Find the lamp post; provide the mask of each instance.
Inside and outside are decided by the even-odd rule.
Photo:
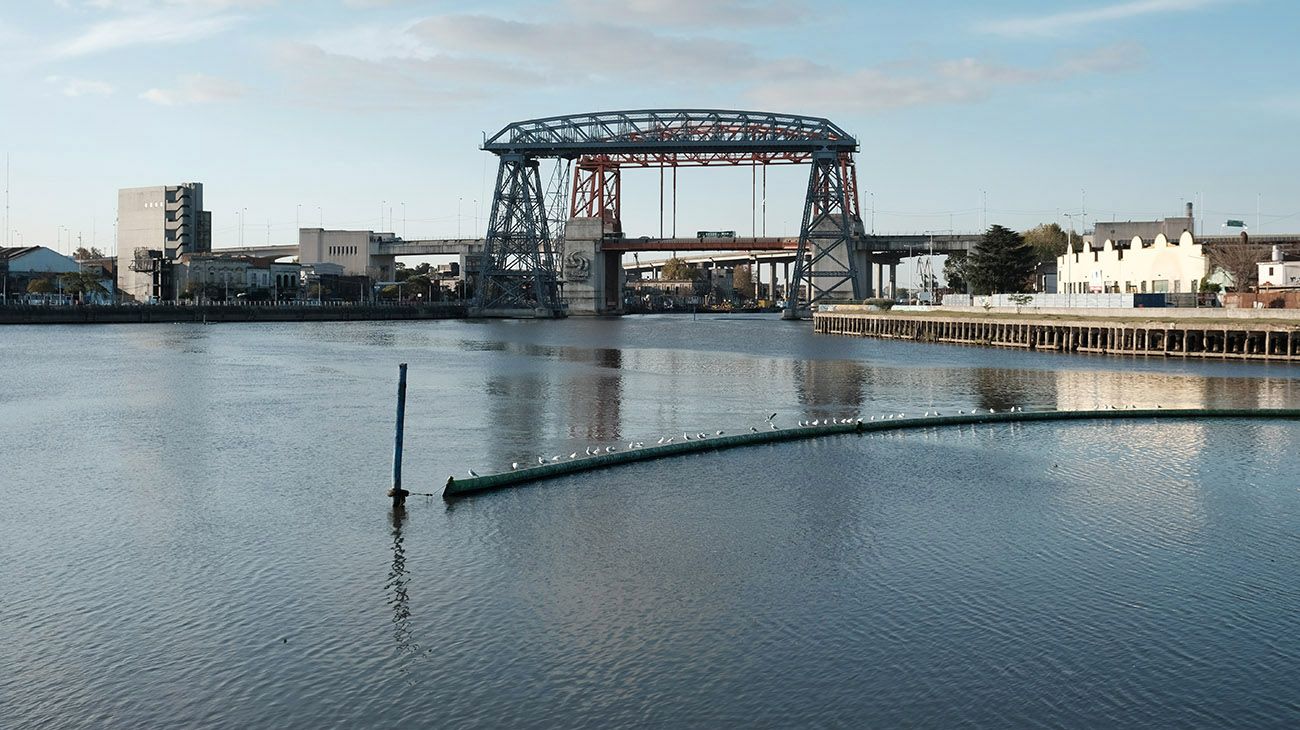
[[[1074,255],[1072,248],[1072,238],[1074,214],[1068,212],[1063,213],[1069,221],[1070,226],[1067,232],[1067,250],[1066,254],[1067,274],[1067,307],[1072,306],[1072,296],[1074,285],[1070,272],[1072,272],[1072,263]]]

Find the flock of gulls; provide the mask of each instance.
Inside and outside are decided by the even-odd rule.
[[[711,435],[704,432],[689,433],[684,431],[679,438],[677,435],[660,437],[654,445],[666,445],[679,441],[692,441],[724,436],[726,432],[718,429]],[[850,425],[864,422],[864,418],[843,418],[831,417],[822,419],[800,420],[797,425],[802,428],[836,425]],[[567,455],[536,456],[536,465],[541,466],[580,458],[580,452],[575,451]],[[612,446],[585,447],[581,455],[589,457],[613,453],[620,447]],[[869,421],[883,421],[907,418],[907,414],[901,412],[869,417]],[[958,410],[956,415],[978,415],[986,412],[992,414],[998,412],[992,408],[986,410],[973,408],[969,410]],[[629,451],[646,447],[646,442],[633,440],[628,442],[625,449]],[[780,430],[775,421],[777,413],[773,413],[765,419],[769,430]],[[534,465],[519,462],[512,462],[510,469],[517,470]],[[932,411],[926,410],[922,417],[936,417],[945,415],[937,410]],[[1023,408],[1013,406],[1003,412],[1023,412]],[[475,470],[469,468],[468,473],[470,477],[476,478],[480,476]],[[759,428],[752,426],[748,429],[753,433],[759,432]],[[1108,409],[1115,409],[1113,405]]]

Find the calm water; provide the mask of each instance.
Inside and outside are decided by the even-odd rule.
[[[1064,356],[812,336],[808,326],[765,319],[660,317],[618,321],[263,324],[0,328],[0,727],[616,726],[655,725],[1294,727],[1300,724],[1300,423],[1125,423],[974,427],[774,445],[622,468],[457,502],[415,498],[399,523],[387,508],[396,364],[410,362],[406,482],[415,491],[436,491],[446,476],[689,430],[746,430],[774,411],[782,424],[809,417],[972,407],[1088,408],[1106,404],[1300,407],[1298,367]]]

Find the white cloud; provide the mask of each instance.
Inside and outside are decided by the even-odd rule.
[[[65,96],[72,97],[86,96],[90,95],[103,96],[111,95],[116,90],[111,84],[100,81],[53,75],[46,77],[45,82],[58,86],[59,92]]]
[[[1143,56],[1140,49],[1126,44],[1106,47],[1060,60],[1053,65],[1037,68],[1013,67],[972,58],[942,61],[909,68],[869,68],[847,71],[821,68],[805,75],[754,85],[747,94],[759,104],[771,108],[812,108],[869,112],[910,107],[968,103],[984,100],[1002,88],[1045,83],[1093,73],[1122,71],[1141,63]]]
[[[794,0],[565,0],[575,18],[601,21],[633,26],[686,27],[700,28],[715,25],[724,28],[746,26],[762,26],[801,22],[808,15],[807,4]]]
[[[778,109],[816,108],[870,110],[974,102],[988,97],[998,89],[1130,68],[1143,57],[1140,48],[1110,47],[1062,59],[1053,64],[1022,67],[969,58],[859,68],[818,63],[806,57],[774,57],[763,46],[731,37],[659,32],[647,27],[565,18],[528,21],[477,14],[450,14],[427,17],[399,26],[359,26],[280,47],[279,60],[292,81],[296,97],[312,105],[354,108],[408,108],[472,102],[507,93],[573,91],[595,98],[617,97],[628,88],[644,89],[646,94],[749,100],[743,103]],[[622,6],[640,3],[642,8],[678,6],[682,0],[622,0]],[[716,10],[742,0],[717,0],[704,4]]]
[[[1093,24],[1126,20],[1131,18],[1164,13],[1186,12],[1221,4],[1231,0],[1131,0],[1131,1],[1080,10],[1066,11],[1044,15],[1009,18],[978,24],[977,29],[983,32],[1014,37],[1037,36],[1045,37],[1056,36],[1069,31],[1076,31]]]
[[[235,82],[215,77],[197,74],[180,77],[176,87],[170,89],[152,88],[140,94],[140,98],[164,106],[174,106],[237,100],[247,92],[243,86]]]
[[[140,45],[187,43],[220,33],[242,21],[243,17],[235,15],[205,16],[182,12],[147,12],[96,23],[79,35],[55,47],[53,55],[57,58],[69,58]]]

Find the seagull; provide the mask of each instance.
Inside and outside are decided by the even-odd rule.
[[[575,459],[577,455],[577,453],[576,451],[572,453],[571,454],[569,458],[571,459]]]
[[[816,419],[811,422],[812,427],[813,426],[815,426],[819,425],[819,420]]]
[[[662,444],[665,442],[665,438],[664,437],[660,437],[657,442],[658,444]]]
[[[517,462],[513,462],[511,466],[512,471],[513,470],[517,470],[519,467],[519,463]]]
[[[557,455],[552,458],[552,462],[557,462],[561,460],[563,458],[562,455]]]
[[[875,420],[875,416],[873,415],[871,416],[870,417],[870,421],[874,421]]]
[[[717,430],[715,434],[719,436],[724,435],[724,431],[722,430]]]
[[[766,420],[771,421],[774,419],[777,414],[775,412],[768,416]]]
[[[475,477],[476,479],[479,475],[473,470],[469,468],[468,472],[471,477]]]
[[[684,433],[683,436],[684,439],[689,440],[691,439],[691,436],[688,434]]]
[[[706,438],[706,434],[700,431],[697,435],[699,439],[704,439]]]
[[[591,451],[590,447],[585,447],[584,449],[584,453],[589,456],[590,454],[591,456]]]
[[[995,413],[995,410],[992,408],[989,408],[988,410],[990,414]]]
[[[546,463],[546,459],[543,457],[538,456],[537,459],[539,465],[543,465]]]
[[[959,410],[959,415],[964,415],[965,413],[965,411],[963,410]]]
[[[769,423],[771,431],[772,430],[778,430],[778,427],[774,424],[776,423]]]
[[[750,428],[751,432],[756,433],[757,433],[757,429],[756,428],[751,426]]]
[[[610,453],[614,450],[614,446],[607,446],[605,450],[605,453]]]
[[[674,440],[674,438],[673,437],[669,437],[665,443],[671,444]]]

